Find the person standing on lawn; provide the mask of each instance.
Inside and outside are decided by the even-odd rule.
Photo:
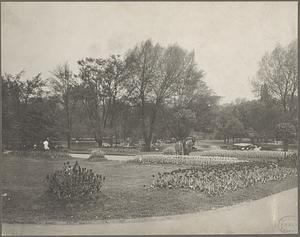
[[[50,150],[49,145],[49,138],[45,139],[45,141],[43,143],[44,147],[44,151],[46,151]]]

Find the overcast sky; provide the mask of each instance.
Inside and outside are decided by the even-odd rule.
[[[250,81],[255,75],[258,68],[258,62],[265,52],[273,49],[279,43],[285,46],[297,37],[297,2],[180,2],[91,2],[87,3],[79,2],[61,2],[49,3],[37,2],[16,3],[1,3],[2,45],[2,72],[16,73],[24,69],[28,78],[40,72],[47,78],[50,71],[58,64],[68,61],[72,68],[76,70],[76,60],[86,57],[106,57],[112,54],[123,54],[136,44],[149,38],[155,43],[159,43],[164,46],[175,43],[188,50],[195,50],[195,55],[198,66],[206,72],[205,81],[217,94],[224,97],[223,102],[228,102],[238,98],[253,98]]]

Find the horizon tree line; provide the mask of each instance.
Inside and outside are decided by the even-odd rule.
[[[103,139],[109,137],[111,146],[116,139],[137,138],[141,137],[144,142],[144,149],[149,152],[152,142],[157,139],[173,137],[182,141],[194,131],[198,131],[210,134],[227,142],[238,137],[249,137],[253,142],[261,139],[276,138],[276,126],[281,123],[288,123],[297,129],[298,78],[297,55],[298,57],[297,39],[285,47],[278,45],[271,53],[267,52],[261,59],[256,77],[252,82],[254,91],[259,98],[251,101],[238,100],[234,103],[223,105],[219,104],[220,97],[209,88],[204,80],[205,72],[196,64],[194,52],[185,50],[175,43],[166,47],[154,43],[149,39],[128,50],[125,55],[112,55],[107,58],[94,58],[88,57],[78,60],[78,74],[73,73],[67,63],[55,67],[51,72],[51,77],[47,80],[42,78],[41,73],[28,80],[22,79],[24,75],[23,71],[16,75],[6,74],[2,75],[3,119],[3,144],[14,144],[15,148],[37,143],[46,137],[65,138],[70,149],[72,137],[83,137],[91,134],[101,148]]]

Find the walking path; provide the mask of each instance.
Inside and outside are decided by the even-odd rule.
[[[136,158],[135,156],[131,156],[115,155],[105,155],[105,156],[108,160],[123,161],[131,160]],[[80,153],[76,154],[75,153],[73,154],[68,154],[70,155],[74,158],[82,159],[86,159],[90,157],[88,156],[91,154],[78,154]]]
[[[234,206],[221,208],[214,210],[190,214],[161,217],[155,217],[125,220],[116,220],[106,223],[103,221],[91,224],[58,224],[53,225],[49,224],[3,224],[3,235],[116,235],[167,234],[171,235],[180,234],[230,234],[234,233],[245,234],[250,234],[297,233],[298,229],[298,211],[298,189],[294,188],[256,201],[242,203]]]

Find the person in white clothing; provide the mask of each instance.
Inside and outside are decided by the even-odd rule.
[[[49,150],[49,142],[47,138],[43,143],[44,147],[44,150],[47,151]]]

